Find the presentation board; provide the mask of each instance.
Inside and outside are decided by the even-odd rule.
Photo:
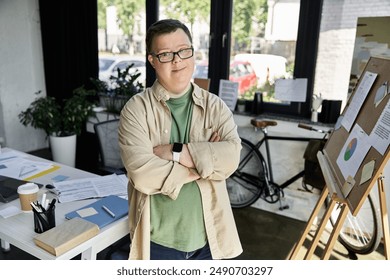
[[[325,146],[324,153],[332,170],[336,184],[341,189],[337,192],[342,194],[341,199],[345,199],[352,214],[356,215],[367,196],[386,165],[388,158],[388,151],[390,139],[390,59],[371,57],[368,62],[339,119],[336,124],[335,128]]]

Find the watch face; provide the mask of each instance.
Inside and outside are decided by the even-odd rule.
[[[173,146],[172,151],[174,152],[178,152],[179,154],[182,150],[183,144],[181,143],[174,143]]]

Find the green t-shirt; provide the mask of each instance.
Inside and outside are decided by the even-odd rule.
[[[201,194],[198,186],[196,182],[190,182],[183,186],[176,200],[173,200],[167,196],[159,194],[151,196],[151,240],[156,243],[167,247],[186,252],[190,252],[198,249],[204,246],[207,240],[204,223]],[[178,98],[170,98],[167,102],[172,114],[172,124],[170,142],[188,143],[189,134],[192,114],[193,104],[191,93],[192,87],[186,94]]]

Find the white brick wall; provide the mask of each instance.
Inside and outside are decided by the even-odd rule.
[[[314,93],[321,93],[324,99],[341,100],[345,101],[347,97],[349,80],[352,62],[352,58],[355,40],[357,17],[390,16],[390,0],[323,0],[323,4],[318,51],[315,76]]]

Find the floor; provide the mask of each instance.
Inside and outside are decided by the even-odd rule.
[[[252,207],[248,207],[243,209],[233,209],[236,222],[243,248],[243,253],[235,259],[239,260],[287,260],[295,244],[299,239],[306,225],[305,222]],[[368,255],[349,256],[347,250],[337,242],[330,258],[332,260],[347,260],[356,258],[362,260],[385,260],[382,243],[375,252]],[[0,260],[31,260],[36,258],[12,246],[10,251],[5,253],[0,251]],[[304,259],[304,255],[308,247],[313,236],[311,232],[299,252],[297,259]],[[326,238],[323,238],[313,256],[312,259],[319,259],[323,252],[324,246],[323,242]],[[102,260],[106,259],[108,250],[105,250],[98,254],[98,260]],[[81,259],[79,256],[74,259]],[[327,237],[325,231],[324,237]]]
[[[300,238],[305,227],[307,218],[309,216],[318,196],[304,192],[295,188],[287,192],[285,203],[291,205],[290,209],[280,211],[272,207],[261,201],[257,202],[252,206],[241,209],[233,209],[233,211],[243,248],[243,253],[235,259],[242,260],[284,260],[289,259],[289,256],[293,249],[295,244]],[[351,259],[368,260],[385,260],[383,246],[383,242],[375,252],[367,255],[349,255],[347,250],[340,244],[336,242],[334,249],[330,257],[333,260],[347,260]],[[12,246],[10,252],[0,252],[0,260],[26,260],[35,258]],[[326,229],[312,258],[313,259],[319,259],[322,255],[329,234]],[[315,228],[313,227],[302,247],[299,252],[297,259],[304,259],[305,253],[313,236]],[[33,154],[47,158],[50,158],[50,153],[47,149],[34,152]],[[106,259],[108,250],[107,249],[98,254],[98,260]],[[79,259],[78,255],[75,259]]]

